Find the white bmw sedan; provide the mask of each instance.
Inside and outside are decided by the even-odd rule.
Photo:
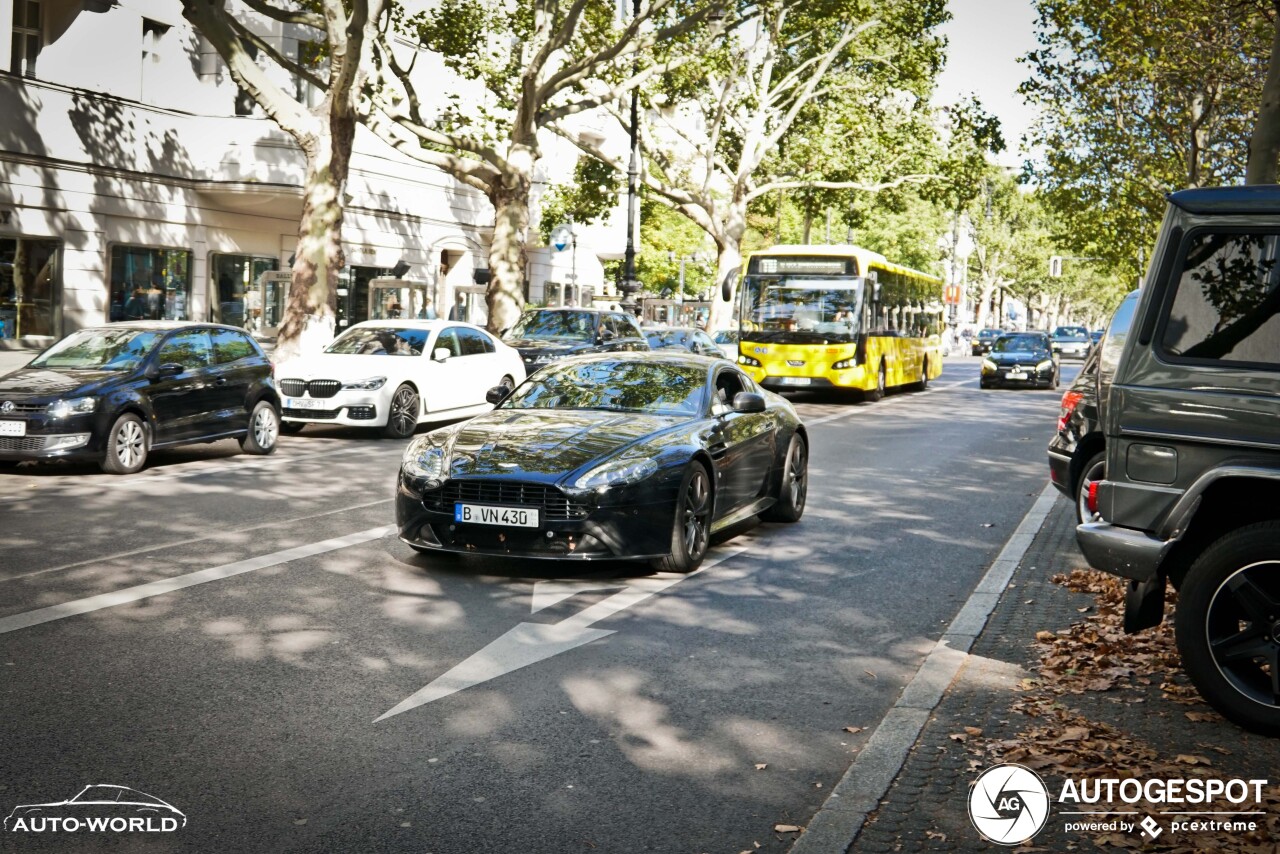
[[[282,397],[283,432],[296,433],[308,423],[379,427],[390,437],[401,438],[412,435],[419,422],[479,414],[493,408],[485,399],[488,389],[502,384],[512,389],[525,372],[519,352],[475,325],[439,320],[382,320],[359,323],[342,333],[321,353],[292,360],[276,368],[277,383]]]

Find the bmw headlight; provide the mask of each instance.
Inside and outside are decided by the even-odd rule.
[[[1047,359],[1038,363],[1036,366],[1037,371],[1042,371],[1051,369],[1053,365],[1052,359]]]
[[[387,381],[387,377],[373,377],[342,384],[344,389],[357,390],[376,390],[381,388]]]
[[[997,365],[992,359],[984,359],[982,362],[982,372],[993,372],[997,370]]]
[[[402,467],[405,473],[413,477],[429,480],[437,480],[441,478],[445,468],[445,448],[422,441],[414,441],[407,449],[402,459]]]
[[[657,463],[651,459],[621,459],[605,463],[591,470],[576,481],[575,487],[580,489],[601,488],[638,482],[654,474],[658,468]]]
[[[47,412],[50,417],[56,419],[68,417],[74,415],[91,413],[95,411],[98,398],[92,397],[85,397],[76,399],[58,400],[48,406]]]

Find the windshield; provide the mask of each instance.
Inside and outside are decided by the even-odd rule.
[[[135,369],[150,352],[164,333],[160,331],[129,329],[87,329],[76,332],[54,345],[30,363],[30,367],[73,370],[96,370],[127,371]]]
[[[996,341],[992,348],[993,352],[1018,352],[1047,349],[1046,343],[1042,335],[1022,334],[1002,337]]]
[[[118,798],[122,790],[118,788],[102,786],[88,786],[73,798],[73,802],[83,802],[102,801],[115,802]]]
[[[521,409],[583,409],[637,412],[666,415],[696,415],[703,411],[704,388],[707,378],[706,368],[658,362],[626,361],[611,359],[580,364],[555,364],[543,369],[522,385],[502,404],[502,408]]]
[[[571,341],[594,340],[596,332],[596,315],[590,312],[582,311],[538,310],[525,314],[506,336],[508,340],[523,339],[539,339],[561,341]]]
[[[1062,326],[1055,329],[1053,334],[1055,338],[1067,338],[1084,340],[1088,339],[1089,334],[1087,329],[1083,327]]]
[[[744,336],[759,342],[829,343],[849,343],[855,341],[859,328],[857,307],[861,304],[863,280],[846,280],[842,282],[818,279],[758,279],[753,282],[749,279],[748,290],[753,299],[743,323]]]
[[[416,356],[422,354],[430,330],[413,328],[371,327],[356,327],[349,330],[337,339],[326,348],[325,353],[371,355]]]
[[[983,329],[978,336],[980,338],[994,338],[1004,333],[1003,330],[995,329]]]

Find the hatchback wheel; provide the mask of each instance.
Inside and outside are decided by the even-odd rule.
[[[280,428],[280,417],[270,402],[263,400],[257,403],[251,414],[248,433],[240,441],[242,449],[245,453],[256,455],[269,455],[276,450]]]
[[[1280,523],[1263,521],[1224,535],[1199,556],[1182,582],[1175,618],[1176,638],[1186,672],[1205,700],[1225,717],[1249,730],[1270,735],[1280,734]]]
[[[416,429],[420,410],[419,397],[414,388],[406,383],[399,386],[392,398],[388,415],[388,420],[384,430],[385,435],[391,438],[403,439],[412,435]]]
[[[129,474],[141,470],[146,463],[149,447],[148,431],[143,421],[135,414],[127,413],[120,416],[111,427],[107,439],[107,445],[101,465],[104,472],[115,474]]]

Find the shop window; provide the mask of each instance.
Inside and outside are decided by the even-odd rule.
[[[190,320],[192,252],[184,249],[164,249],[117,245],[111,248],[108,318],[112,321],[153,319]]]
[[[223,254],[215,253],[210,256],[210,277],[209,320],[243,328],[247,325],[245,311],[246,295],[254,292],[263,273],[279,270],[279,259],[271,257]]]
[[[36,74],[36,62],[42,46],[42,13],[41,0],[14,0],[13,13],[11,72],[33,79]]]
[[[0,338],[16,338],[24,336],[57,336],[61,286],[59,266],[60,241],[22,238],[0,238]]]

